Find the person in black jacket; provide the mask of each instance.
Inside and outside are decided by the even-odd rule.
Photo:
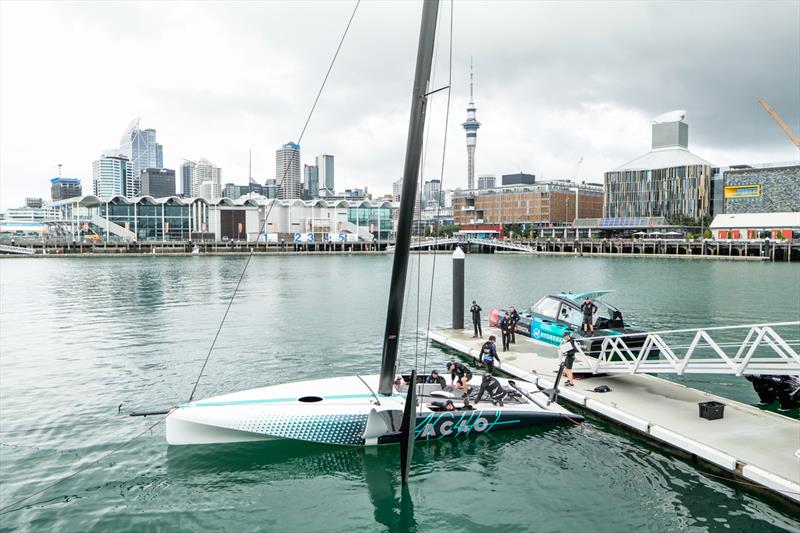
[[[446,381],[444,377],[439,374],[437,370],[432,370],[431,375],[427,377],[425,382],[431,384],[439,384],[443,390],[446,386]]]
[[[581,310],[583,314],[583,321],[582,328],[585,333],[589,331],[594,332],[593,319],[593,315],[597,311],[597,307],[587,296],[581,306]]]
[[[500,321],[499,326],[501,330],[503,346],[503,351],[508,351],[510,342],[510,338],[511,332],[513,328],[513,322],[510,317],[510,316],[507,310],[506,312]]]
[[[503,400],[507,395],[507,393],[502,386],[499,381],[490,374],[486,373],[483,377],[480,389],[476,398],[474,404],[478,404],[485,392],[491,399],[493,404],[503,406]]]
[[[496,351],[496,337],[493,335],[489,336],[489,340],[482,345],[480,353],[480,363],[486,366],[487,371],[490,375],[493,371],[495,362],[502,363]]]
[[[510,311],[509,315],[512,321],[511,329],[510,334],[510,343],[515,343],[516,340],[515,335],[515,329],[518,322],[519,322],[520,316],[519,314],[513,306],[510,306]]]
[[[473,376],[471,370],[461,363],[451,361],[447,366],[447,370],[451,372],[451,384],[454,389],[460,389],[466,394],[468,394],[469,388],[468,381],[472,379]]]
[[[474,330],[474,338],[478,337],[482,337],[482,332],[480,314],[482,308],[473,300],[470,308],[470,312],[471,312]]]

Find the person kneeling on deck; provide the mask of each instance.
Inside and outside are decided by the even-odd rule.
[[[496,405],[503,406],[503,399],[508,395],[498,380],[488,373],[483,376],[483,377],[480,389],[474,403],[476,405],[479,403],[484,393],[487,393],[491,399],[493,404]]]
[[[486,368],[488,373],[492,375],[496,359],[497,363],[501,363],[496,350],[496,336],[491,335],[488,341],[483,344],[480,353],[480,361]]]
[[[425,382],[429,384],[439,384],[443,390],[446,386],[446,381],[444,377],[439,374],[437,370],[432,370],[431,375],[426,378]]]
[[[560,353],[564,356],[564,360],[562,363],[564,366],[567,378],[566,386],[574,386],[574,381],[572,369],[575,357],[575,353],[577,352],[577,347],[573,338],[569,331],[565,331],[563,335],[563,340],[559,347]]]
[[[468,381],[473,378],[471,370],[461,363],[455,362],[448,363],[447,368],[451,373],[451,385],[455,389],[459,389],[463,391],[465,395],[468,395],[469,389]]]

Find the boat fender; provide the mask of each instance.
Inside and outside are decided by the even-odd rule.
[[[592,392],[600,393],[604,393],[613,391],[612,390],[612,389],[606,385],[602,385],[595,387]]]

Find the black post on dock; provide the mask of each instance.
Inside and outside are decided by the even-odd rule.
[[[457,246],[452,256],[453,270],[452,278],[453,282],[453,291],[452,325],[453,329],[459,330],[464,328],[464,279],[465,255],[462,249]]]

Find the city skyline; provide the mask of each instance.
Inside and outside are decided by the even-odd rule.
[[[797,160],[797,152],[755,100],[761,96],[773,105],[792,129],[800,130],[798,4],[738,3],[721,13],[711,4],[584,4],[579,8],[553,4],[494,4],[494,9],[478,3],[455,6],[454,58],[449,143],[442,188],[466,187],[466,166],[460,122],[469,97],[469,56],[474,56],[476,73],[475,99],[481,106],[481,148],[476,155],[475,175],[524,171],[543,177],[572,177],[600,183],[603,173],[646,151],[651,118],[665,111],[685,107],[693,129],[692,146],[699,155],[719,165]],[[136,116],[158,132],[158,142],[166,147],[163,167],[178,170],[181,160],[201,153],[225,169],[226,181],[247,182],[249,149],[253,148],[253,177],[262,184],[273,175],[275,147],[297,135],[327,61],[352,7],[351,3],[218,5],[16,4],[5,2],[2,7],[2,71],[0,93],[0,210],[19,205],[26,196],[48,196],[49,181],[63,162],[63,177],[81,179],[85,192],[91,189],[92,160],[118,140],[123,126]],[[303,142],[305,154],[335,153],[337,190],[365,186],[377,194],[386,193],[400,174],[411,73],[406,66],[417,34],[418,5],[368,3],[361,7]],[[95,67],[142,49],[153,49],[150,75],[133,78],[113,91],[98,81],[107,71]],[[424,175],[440,175],[445,91],[431,100],[431,139]],[[287,24],[265,37],[257,21],[283,16]],[[434,81],[437,89],[447,77],[445,47],[441,46]],[[213,46],[198,39],[205,31],[173,30],[178,26],[194,27],[221,35]],[[187,82],[199,68],[215,83],[204,89]],[[678,38],[665,42],[654,30],[671,24]],[[124,15],[130,23],[110,31],[103,22]],[[284,37],[302,30],[307,37],[287,48]],[[70,125],[75,133],[66,138],[55,124]],[[769,34],[769,39],[751,41],[742,35]],[[31,74],[29,64],[41,67]],[[519,31],[533,23],[533,31]]]

